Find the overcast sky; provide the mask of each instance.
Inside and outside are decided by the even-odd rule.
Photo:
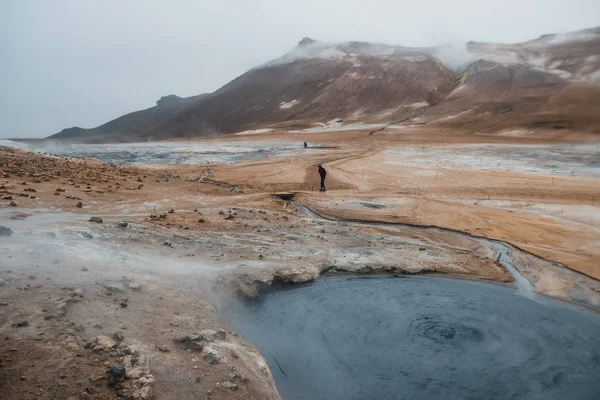
[[[55,133],[66,127],[78,126],[90,128],[126,113],[153,106],[162,95],[173,94],[187,96],[213,91],[252,67],[279,56],[292,49],[303,36],[331,42],[353,40],[374,41],[411,46],[423,46],[472,40],[513,42],[531,39],[545,33],[562,32],[600,25],[600,0],[332,0],[81,0],[0,0],[0,137],[38,137]]]

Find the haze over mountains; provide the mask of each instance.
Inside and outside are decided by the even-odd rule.
[[[331,126],[331,121],[346,124],[430,124],[450,129],[458,129],[489,133],[504,133],[519,129],[574,129],[590,132],[600,132],[600,116],[597,111],[600,104],[600,27],[559,35],[546,35],[534,40],[513,44],[501,44],[470,42],[463,46],[442,46],[427,48],[412,48],[375,43],[355,42],[331,44],[305,38],[289,53],[248,71],[213,93],[184,98],[171,95],[161,98],[155,107],[125,115],[93,129],[69,128],[49,137],[53,139],[79,139],[91,142],[138,141],[211,136],[265,128],[289,130]]]

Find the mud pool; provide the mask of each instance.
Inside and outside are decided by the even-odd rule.
[[[597,399],[600,392],[600,318],[596,315],[561,302],[545,299],[541,301],[523,296],[515,289],[500,285],[435,277],[390,278],[386,277],[334,277],[320,279],[311,284],[288,287],[268,292],[257,300],[225,306],[222,311],[231,326],[256,345],[266,358],[282,396],[288,400],[307,399],[541,399]]]

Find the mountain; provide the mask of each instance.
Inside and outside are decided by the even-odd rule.
[[[600,115],[596,112],[600,103],[600,27],[570,33],[546,35],[534,40],[513,44],[471,42],[461,45],[412,48],[375,43],[351,42],[332,44],[304,38],[289,53],[246,72],[215,92],[189,101],[181,98],[176,106],[160,112],[162,106],[130,114],[91,130],[66,130],[52,137],[94,136],[97,141],[129,140],[140,141],[173,138],[186,138],[231,133],[261,128],[300,129],[322,126],[334,120],[344,124],[358,123],[430,124],[448,129],[470,130],[475,133],[490,133],[522,129],[576,129],[600,133]],[[143,118],[135,117],[142,112]]]
[[[148,125],[155,123],[180,111],[200,100],[209,94],[200,94],[200,95],[184,98],[173,95],[162,96],[156,103],[156,106],[143,110],[130,113],[97,127],[89,129],[75,127],[64,129],[60,132],[48,137],[50,139],[56,139],[79,138],[97,136],[108,136],[118,134],[133,133],[142,129]]]

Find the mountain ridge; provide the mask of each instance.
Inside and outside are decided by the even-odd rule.
[[[325,43],[305,36],[289,53],[251,69],[212,93],[198,96],[192,101],[171,106],[165,104],[152,107],[167,107],[170,111],[138,123],[115,124],[116,119],[100,127],[111,124],[111,129],[88,130],[79,136],[102,137],[97,140],[117,140],[138,141],[209,136],[262,128],[298,129],[309,128],[333,119],[340,119],[350,123],[384,123],[401,120],[413,123],[457,127],[473,121],[475,127],[486,125],[480,119],[487,118],[490,124],[499,128],[518,126],[531,128],[560,125],[562,130],[571,127],[597,132],[600,121],[593,115],[576,113],[581,120],[552,125],[552,118],[562,112],[549,102],[554,95],[554,104],[562,104],[560,92],[575,84],[578,89],[568,91],[570,99],[586,107],[582,99],[596,101],[600,78],[600,27],[562,34],[543,35],[536,39],[516,44],[469,42],[461,46],[450,45],[419,48],[364,42]],[[51,138],[76,137],[79,131],[63,133]]]

